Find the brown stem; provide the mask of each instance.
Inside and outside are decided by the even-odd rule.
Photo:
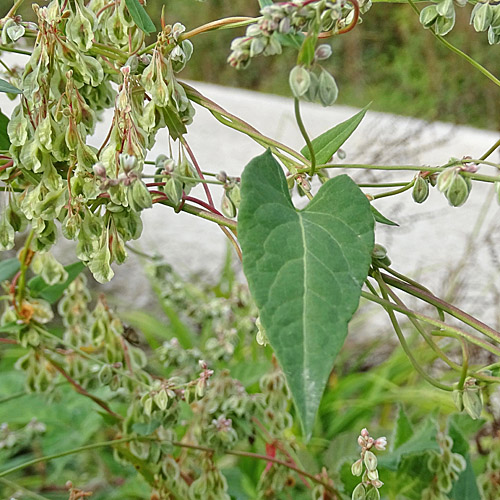
[[[50,359],[45,356],[46,358],[51,364],[75,389],[78,393],[91,399],[108,413],[119,420],[123,420],[122,416],[112,411],[108,405],[104,401],[88,392],[79,384],[56,362]]]

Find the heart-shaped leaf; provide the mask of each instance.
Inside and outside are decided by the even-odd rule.
[[[0,150],[8,150],[10,146],[10,140],[7,131],[7,127],[9,122],[9,118],[6,116],[0,111]]]
[[[316,138],[312,140],[312,144],[315,154],[317,164],[326,164],[337,150],[339,149],[356,129],[365,115],[369,105],[368,105],[352,117],[328,130]],[[308,147],[306,146],[300,151],[306,158],[310,160],[310,153]]]
[[[355,183],[346,175],[341,175],[327,181],[304,210],[296,210],[292,203],[284,174],[269,151],[249,162],[242,175],[241,198],[238,227],[238,236],[243,254],[243,267],[252,294],[259,309],[261,323],[283,369],[300,417],[305,435],[310,436],[321,397],[336,356],[347,336],[347,325],[358,305],[361,289],[369,268],[374,241],[374,219],[367,199]]]

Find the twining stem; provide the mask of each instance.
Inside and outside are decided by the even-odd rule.
[[[203,174],[194,154],[190,147],[185,138],[181,134],[180,140],[184,147],[187,151],[194,165],[200,179],[204,180]],[[208,202],[211,207],[215,207],[211,193],[208,185],[204,182],[203,186]]]
[[[36,458],[0,472],[0,478],[40,463],[82,452],[134,441],[155,441],[169,443],[174,446],[184,448],[215,454],[216,450],[208,447],[175,441],[161,441],[151,436],[129,436],[127,437],[86,445],[54,454]],[[229,455],[252,458],[268,462],[272,462],[292,470],[316,483],[321,485],[331,492],[338,495],[337,490],[312,474],[297,467],[289,463],[276,458],[265,455],[236,450],[226,450],[225,453]]]
[[[442,383],[430,376],[417,361],[413,355],[411,349],[407,343],[403,333],[392,308],[386,306],[386,310],[394,330],[402,347],[413,366],[420,375],[431,384],[440,389],[451,392],[454,390],[454,387]],[[383,299],[390,303],[388,297],[387,286],[381,277],[379,272],[377,271],[374,277],[379,285]]]
[[[6,15],[1,21],[2,21],[9,18],[13,18],[15,15],[18,9],[24,1],[25,0],[16,0],[16,1],[12,7],[10,9]],[[0,26],[4,24],[2,23],[0,23]]]
[[[114,417],[119,420],[123,420],[122,416],[112,411],[105,401],[93,395],[87,391],[77,382],[73,379],[69,375],[60,364],[45,354],[43,355],[57,371],[71,384],[78,393],[89,398],[102,408],[108,413]]]
[[[297,124],[302,135],[305,141],[309,151],[311,159],[311,163],[309,173],[312,177],[315,173],[316,163],[316,157],[313,146],[303,122],[300,111],[300,101],[297,97],[294,100],[294,111]]]
[[[414,296],[436,307],[437,307],[478,331],[496,342],[500,342],[500,333],[453,305],[446,302],[432,294],[421,289],[384,274],[382,276],[386,283]]]
[[[500,86],[500,80],[493,75],[493,74],[480,64],[471,57],[453,45],[449,42],[442,36],[436,33],[434,29],[430,28],[431,33],[444,45],[449,49],[464,59],[494,83],[498,86]],[[413,0],[408,0],[408,2],[416,14],[420,16],[420,12],[416,6]]]
[[[230,17],[228,18],[224,18],[214,21],[205,24],[183,34],[179,37],[179,41],[185,40],[193,37],[199,34],[223,28],[234,28],[244,26],[255,22],[258,20],[256,18],[248,17]]]
[[[481,156],[480,160],[486,160],[496,149],[500,147],[500,139],[495,142],[495,143],[486,153]]]
[[[433,295],[431,291],[418,282],[413,280],[407,276],[400,273],[396,271],[390,267],[379,261],[376,266],[385,270],[397,278],[411,285],[420,289],[429,294]],[[445,320],[444,313],[442,309],[438,307],[436,307],[438,313],[441,320],[443,321]]]
[[[407,191],[413,187],[415,182],[414,178],[412,181],[408,183],[404,186],[394,190],[382,193],[375,195],[371,198],[375,199],[373,200],[400,194]]]
[[[434,341],[430,335],[425,330],[419,322],[419,321],[412,317],[407,317],[427,343],[441,360],[454,370],[462,374],[461,379],[465,377],[464,372],[467,373],[468,365],[468,352],[463,350],[466,348],[466,344],[462,338],[457,339],[461,342],[464,362],[460,365],[450,360],[438,345]],[[470,371],[470,374],[476,378],[488,382],[498,382],[498,378],[489,376],[479,372]],[[406,306],[393,290],[388,287],[387,292],[391,297],[399,306],[406,307]],[[460,381],[457,388],[461,388]],[[370,289],[373,294],[373,288]],[[467,369],[463,367],[467,365]]]
[[[361,296],[366,299],[379,304],[384,307],[388,307],[409,317],[413,317],[440,329],[442,334],[445,335],[449,334],[455,338],[463,338],[472,344],[476,345],[489,352],[497,356],[500,356],[500,348],[469,333],[447,324],[441,321],[398,305],[386,300],[382,299],[378,295],[362,291]]]
[[[298,160],[306,166],[305,170],[308,171],[310,163],[305,157],[291,148],[281,143],[262,134],[256,129],[246,122],[238,117],[230,113],[220,106],[203,95],[197,90],[183,82],[179,82],[184,88],[189,99],[212,112],[218,113],[228,119],[229,123],[224,124],[228,126],[244,133],[255,140],[261,140],[267,145],[282,150]]]
[[[323,164],[315,166],[318,169],[326,169],[330,168],[347,169],[381,170],[382,171],[421,171],[435,173],[440,173],[446,168],[450,166],[463,164],[463,161],[448,163],[444,166],[434,167],[407,165],[400,165],[396,166],[390,165],[378,165],[356,164]],[[461,175],[477,181],[488,182],[492,183],[500,181],[500,176],[489,176],[465,171],[461,171]],[[302,168],[298,169],[298,173],[307,173],[310,168]],[[475,163],[469,160],[468,163]]]
[[[237,229],[237,222],[233,220],[227,218],[221,215],[216,214],[188,204],[183,204],[180,210],[185,212],[199,217],[229,228],[235,233]],[[166,195],[163,197],[153,199],[153,203],[160,203],[166,206],[176,209],[176,205],[167,199]]]

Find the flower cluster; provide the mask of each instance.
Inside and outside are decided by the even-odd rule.
[[[455,4],[460,7],[466,6],[469,0],[442,0],[424,8],[420,13],[420,21],[425,28],[432,28],[439,35],[444,36],[452,30],[455,24]],[[500,6],[497,1],[489,0],[476,2],[471,14],[470,23],[477,32],[481,32],[488,31],[488,40],[491,45],[500,43]]]
[[[280,54],[282,50],[282,45],[290,42],[281,35],[289,35],[296,36],[299,41],[303,40],[302,32],[311,30],[320,31],[327,31],[340,29],[350,22],[353,10],[345,0],[334,1],[320,0],[293,0],[262,7],[261,12],[262,16],[258,22],[247,27],[245,36],[234,39],[231,48],[231,53],[227,60],[229,64],[238,69],[245,68],[250,62],[252,58],[261,55],[267,56]],[[369,8],[372,2],[361,2],[363,13]]]
[[[379,500],[380,496],[379,489],[385,484],[379,478],[377,467],[378,464],[376,455],[371,450],[385,450],[387,444],[387,440],[384,436],[376,439],[371,437],[367,429],[363,428],[358,439],[358,443],[361,448],[361,458],[356,461],[351,467],[351,471],[354,476],[362,476],[362,482],[356,486],[352,494],[352,500]]]

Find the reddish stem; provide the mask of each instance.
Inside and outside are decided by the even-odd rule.
[[[12,159],[5,164],[1,166],[0,167],[0,172],[7,169],[8,168],[12,166],[13,166],[14,163]]]
[[[181,135],[181,141],[186,149],[196,169],[200,179],[204,180],[204,177],[200,167],[194,155],[185,138]],[[211,193],[207,184],[204,182],[203,187],[205,191],[209,205],[215,209],[215,206],[212,197]]]
[[[197,204],[201,206],[215,214],[222,216],[224,215],[218,211],[213,205],[214,204],[210,205],[203,201],[199,199],[189,196],[184,195],[183,198],[185,201],[189,201]]]

